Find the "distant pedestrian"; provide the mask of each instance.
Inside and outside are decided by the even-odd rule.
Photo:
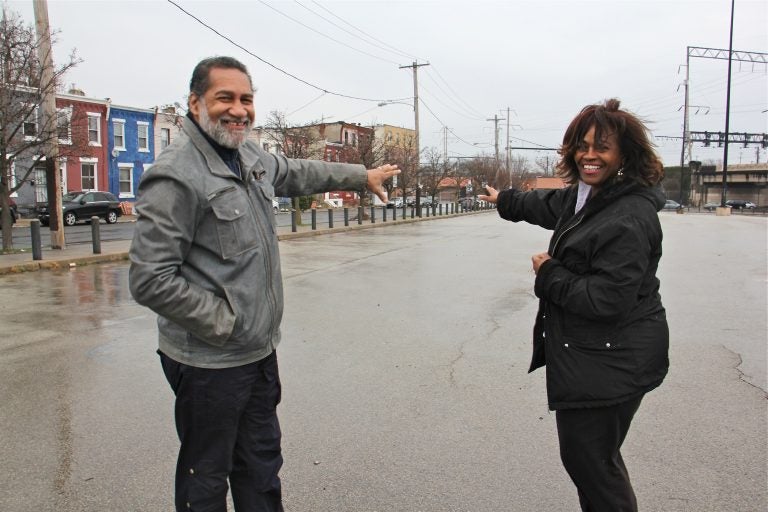
[[[514,222],[523,221],[555,231],[546,252],[532,256],[536,296],[541,299],[534,329],[532,371],[545,365],[549,408],[556,411],[561,460],[577,488],[582,511],[595,512],[637,511],[636,499],[620,450],[644,394],[660,385],[668,371],[668,328],[656,274],[662,251],[662,232],[657,213],[666,202],[659,184],[663,176],[663,165],[652,147],[645,126],[635,115],[620,109],[619,100],[611,99],[602,104],[586,106],[571,122],[564,135],[557,172],[570,186],[561,190],[497,191],[491,187],[480,199],[495,203],[500,217]]]
[[[138,217],[130,254],[130,289],[136,301],[158,313],[159,353],[165,375],[176,397],[174,421],[181,442],[176,471],[175,503],[176,511],[225,512],[229,486],[237,512],[283,511],[279,473],[282,463],[280,429],[276,409],[282,395],[276,355],[283,312],[282,281],[272,197],[305,195],[333,190],[360,190],[366,186],[386,202],[383,182],[399,172],[396,166],[387,165],[367,171],[363,166],[286,158],[266,152],[246,138],[254,121],[254,93],[251,78],[245,66],[231,57],[215,57],[201,61],[193,70],[189,95],[189,112],[180,137],[164,150],[140,182],[136,207]]]

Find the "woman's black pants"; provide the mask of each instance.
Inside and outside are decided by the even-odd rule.
[[[179,363],[160,353],[164,373],[176,396],[175,409],[176,428],[181,444],[176,468],[175,505],[177,511],[206,512],[227,512],[226,497],[230,485],[236,512],[267,512],[282,511],[280,479],[278,473],[283,461],[280,448],[281,434],[276,410],[281,394],[276,354],[274,352],[265,359],[239,367],[220,369],[197,368]]]
[[[556,417],[561,459],[567,472],[577,488],[582,512],[637,512],[636,499],[620,450],[629,429],[632,419],[642,400],[641,396],[613,406],[584,409],[556,410]]]

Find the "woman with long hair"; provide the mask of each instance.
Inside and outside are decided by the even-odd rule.
[[[662,232],[657,213],[666,202],[659,183],[663,176],[663,166],[649,139],[646,127],[636,116],[620,108],[620,101],[611,98],[602,104],[586,106],[571,122],[564,135],[557,172],[569,186],[560,190],[498,191],[491,187],[479,198],[496,204],[500,217],[513,222],[525,221],[554,231],[547,251],[532,256],[536,296],[541,300],[535,323],[531,371],[545,365],[549,409],[555,410],[561,460],[577,489],[582,511],[637,511],[637,503],[620,450],[644,394],[660,385],[668,370],[668,328],[656,273],[662,250]]]

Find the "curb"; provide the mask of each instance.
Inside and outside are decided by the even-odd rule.
[[[128,259],[128,252],[118,252],[107,254],[95,254],[91,256],[85,256],[75,257],[68,259],[46,260],[33,261],[20,263],[4,267],[0,267],[0,276],[4,275],[17,274],[42,270],[58,270],[80,266],[126,260]]]

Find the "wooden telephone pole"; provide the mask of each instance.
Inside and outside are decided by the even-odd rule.
[[[505,118],[501,118],[497,115],[494,115],[494,118],[485,119],[488,121],[494,121],[494,137],[495,157],[497,168],[499,165],[499,146],[498,141],[499,137],[498,136],[499,130],[498,125],[499,121],[505,120]]]
[[[39,43],[38,51],[41,64],[41,126],[56,128],[55,82],[47,4],[47,0],[33,0],[36,27]],[[50,216],[50,236],[52,249],[65,249],[65,242],[61,206],[61,178],[59,173],[58,156],[58,143],[55,135],[46,134],[46,142],[44,150],[46,175],[47,194]]]
[[[400,66],[400,69],[408,68],[412,68],[413,72],[414,100],[415,129],[416,163],[416,171],[418,171],[419,161],[420,163],[419,121],[418,98],[418,78],[417,71],[419,67],[428,66],[429,63],[418,64],[414,62],[410,65]]]

